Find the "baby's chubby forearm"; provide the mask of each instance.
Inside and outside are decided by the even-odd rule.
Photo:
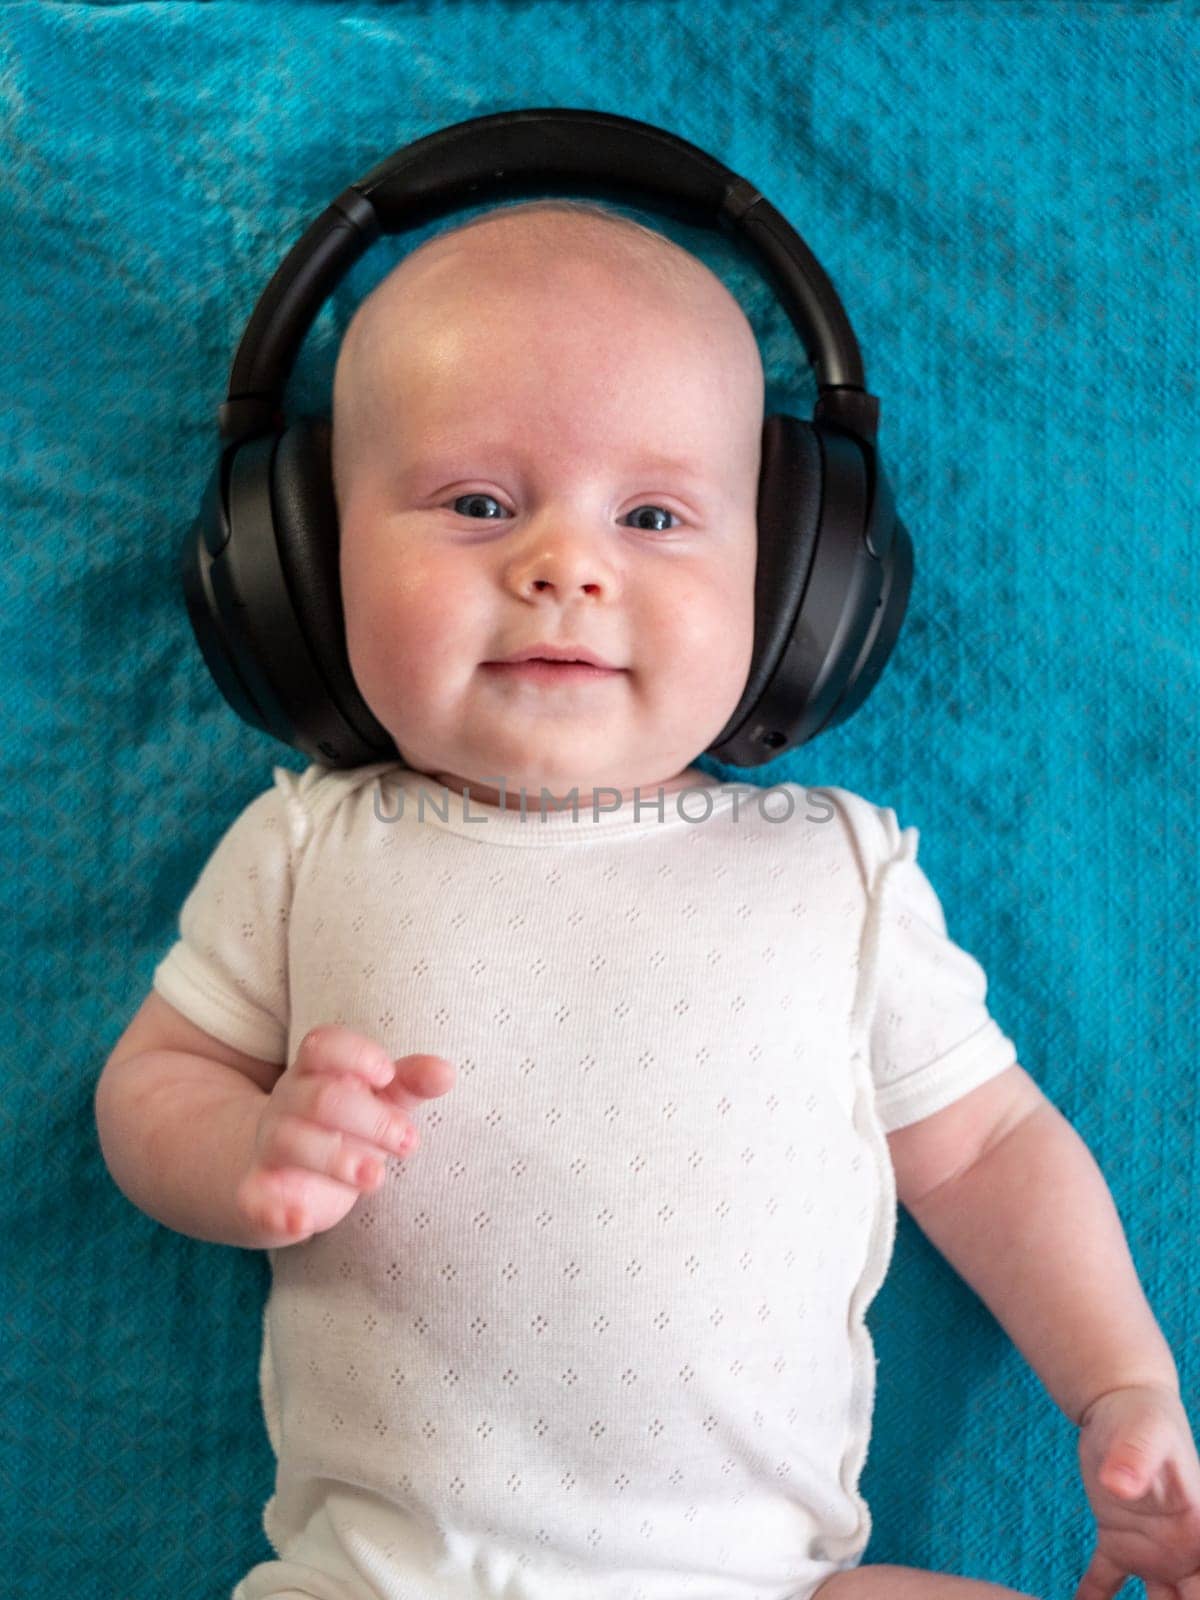
[[[237,1203],[237,1190],[251,1162],[259,1117],[269,1094],[229,1065],[179,1051],[148,1051],[107,1067],[96,1098],[97,1129],[104,1159],[115,1184],[136,1207],[165,1226],[201,1240],[250,1248],[270,1248],[279,1240],[250,1217]]]
[[[409,1113],[426,1099],[443,1094],[454,1084],[454,1068],[444,1058],[419,1053],[392,1060],[377,1042],[339,1023],[313,1027],[301,1042],[295,1059],[268,1093],[233,1068],[204,1056],[154,1049],[108,1064],[96,1093],[96,1125],[106,1163],[118,1187],[142,1211],[176,1231],[207,1241],[249,1248],[281,1248],[339,1224],[363,1193],[380,1187],[389,1156],[409,1155],[419,1141]]]
[[[1172,1353],[1144,1296],[1113,1199],[1094,1157],[1071,1123],[1046,1099],[973,1164],[910,1209],[919,1226],[992,1311],[1069,1419],[1078,1424],[1089,1404],[1101,1394],[1123,1385],[1161,1383],[1178,1391],[1179,1381]]]

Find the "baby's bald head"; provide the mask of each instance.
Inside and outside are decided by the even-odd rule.
[[[723,412],[731,472],[757,480],[764,405],[764,376],[754,331],[735,297],[704,263],[666,237],[604,208],[574,201],[539,201],[496,208],[430,239],[402,260],[358,306],[341,344],[333,384],[333,477],[340,508],[356,470],[404,426],[410,356],[419,344],[423,361],[436,360],[441,318],[452,324],[454,313],[482,316],[491,311],[540,322],[559,316],[594,330],[597,363],[605,342],[624,338],[646,317],[706,357],[710,379],[695,396],[696,406]]]

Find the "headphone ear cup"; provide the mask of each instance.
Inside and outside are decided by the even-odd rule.
[[[764,703],[795,630],[817,543],[823,494],[823,458],[814,426],[787,414],[774,414],[764,419],[757,503],[757,552],[755,574],[754,640],[748,677],[741,699],[718,737],[705,752],[734,765],[757,766],[771,759],[789,742],[785,733],[772,725]],[[812,682],[797,684],[799,700],[794,694],[788,708],[797,722],[807,706]]]
[[[339,568],[340,537],[331,463],[331,424],[327,418],[313,416],[294,419],[278,440],[272,463],[271,499],[280,561],[299,626],[325,690],[326,700],[316,717],[305,717],[303,732],[333,767],[350,767],[378,761],[400,759],[393,740],[362,699],[349,662]]]
[[[227,509],[227,490],[238,445],[220,452],[206,486],[198,516],[186,532],[179,547],[179,570],[189,620],[206,664],[222,695],[238,716],[248,724],[286,742],[290,740],[291,724],[261,675],[240,619],[245,615],[245,598],[233,590],[230,565],[230,521]]]
[[[750,673],[741,701],[708,753],[739,766],[757,766],[786,748],[800,746],[854,714],[877,682],[896,642],[909,597],[913,567],[911,539],[896,516],[891,488],[875,446],[843,429],[782,414],[765,419],[758,499],[758,558],[755,580],[755,636]]]

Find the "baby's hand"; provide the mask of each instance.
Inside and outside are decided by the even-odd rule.
[[[1097,1522],[1097,1543],[1090,1564],[1075,1592],[1074,1600],[1111,1600],[1130,1574],[1145,1580],[1148,1600],[1200,1600],[1200,1461],[1181,1397],[1164,1385],[1122,1387],[1099,1396],[1083,1415],[1078,1445],[1084,1485]]]
[[[281,1245],[297,1243],[334,1226],[346,1216],[362,1192],[377,1189],[384,1179],[387,1154],[406,1155],[417,1147],[417,1132],[406,1112],[424,1100],[445,1094],[455,1081],[455,1068],[445,1057],[417,1053],[392,1060],[377,1042],[338,1023],[313,1027],[301,1042],[295,1062],[278,1078],[259,1116],[252,1163],[237,1190],[237,1205],[250,1220],[277,1236]]]

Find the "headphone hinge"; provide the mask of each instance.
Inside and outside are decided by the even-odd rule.
[[[847,386],[830,386],[820,388],[812,419],[814,423],[838,427],[867,443],[874,444],[877,438],[880,403],[877,397],[860,388]]]

